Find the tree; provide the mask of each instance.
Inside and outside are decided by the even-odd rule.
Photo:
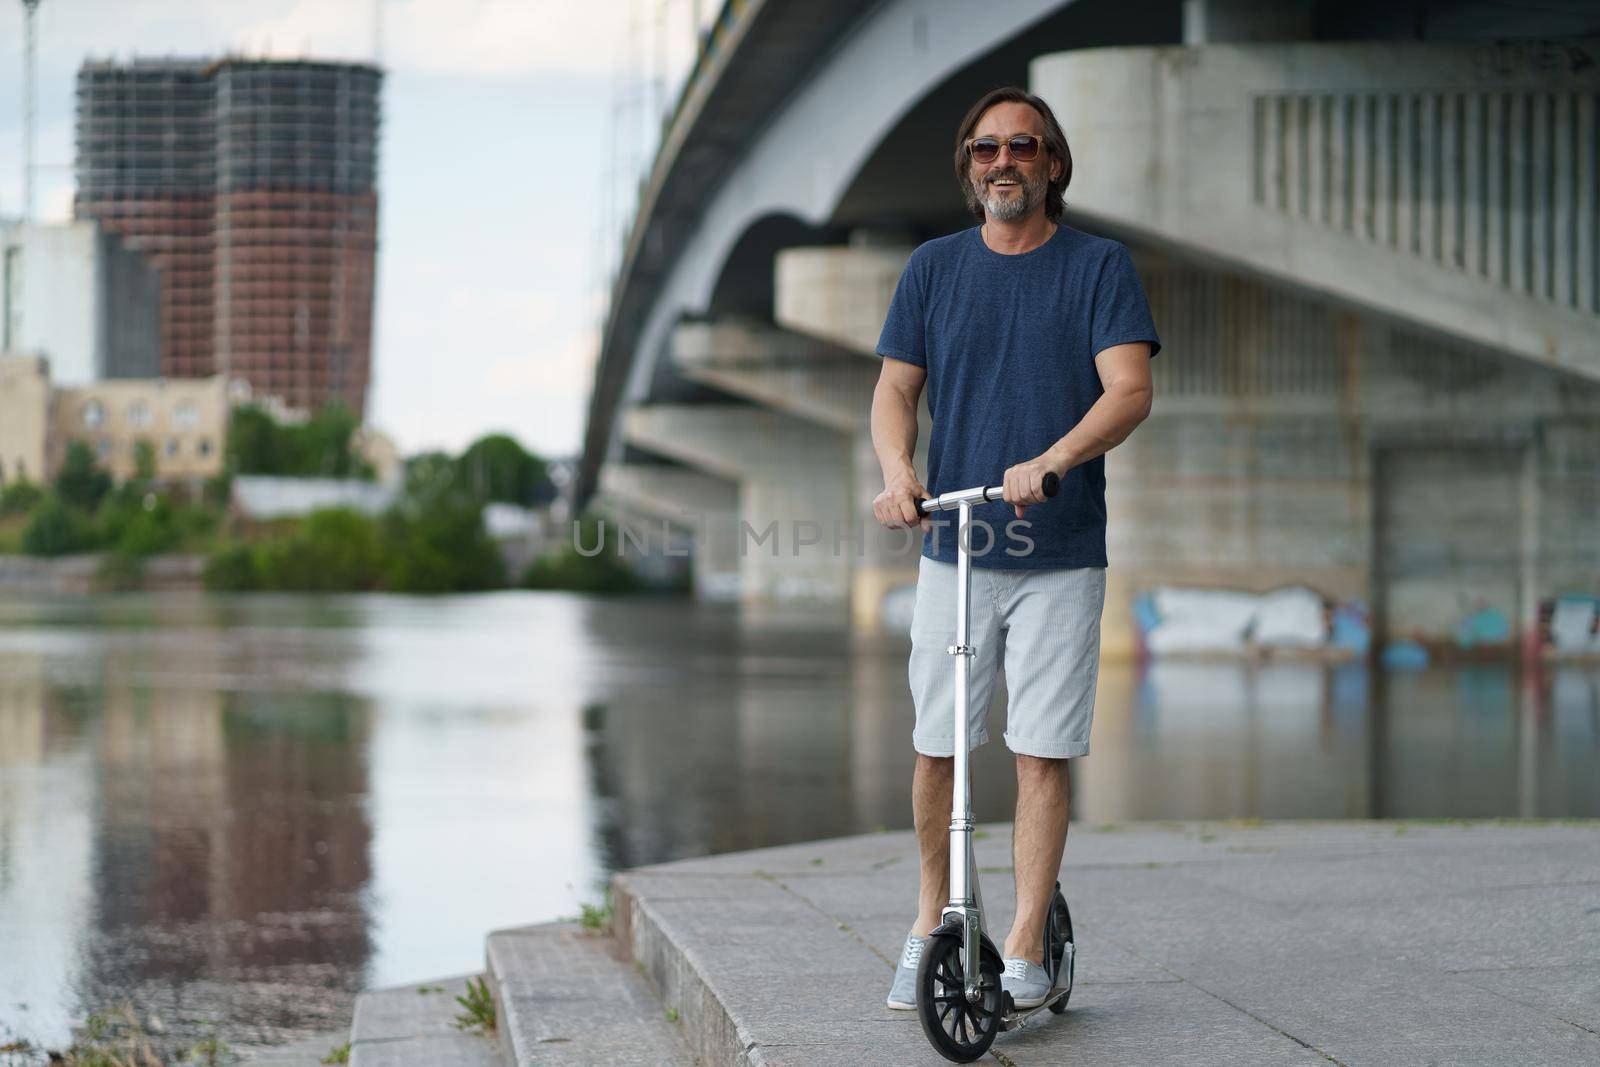
[[[529,453],[512,437],[502,434],[493,434],[481,438],[473,443],[456,462],[456,479],[464,490],[480,503],[498,501],[526,507],[536,503],[549,481],[544,461]]]
[[[300,473],[333,478],[372,477],[371,467],[352,448],[359,421],[355,414],[339,404],[332,404],[321,409],[302,427],[295,428],[302,443],[301,452],[311,468]]]
[[[449,454],[442,451],[430,451],[415,455],[405,460],[404,475],[404,493],[411,501],[428,502],[439,499],[451,491],[455,477],[455,462]]]
[[[226,447],[229,470],[237,474],[343,478],[372,478],[374,473],[370,464],[355,452],[354,443],[359,421],[348,409],[336,404],[323,408],[302,425],[281,425],[267,411],[252,405],[237,406],[231,414]]]
[[[156,452],[153,444],[147,439],[141,438],[135,442],[134,448],[136,480],[147,485],[154,480],[157,471],[156,464]]]
[[[233,408],[230,417],[225,448],[228,469],[243,474],[277,474],[285,460],[283,444],[279,440],[279,426],[265,410],[249,405]]]
[[[97,466],[93,452],[85,442],[75,440],[70,442],[60,470],[54,484],[57,495],[66,504],[92,513],[111,489],[112,483],[109,474]]]

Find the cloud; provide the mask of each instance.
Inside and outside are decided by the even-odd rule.
[[[625,0],[602,0],[582,5],[559,0],[384,0],[380,3],[331,4],[323,0],[296,0],[287,10],[245,25],[239,34],[247,51],[277,56],[306,54],[370,59],[377,34],[375,22],[381,10],[383,63],[393,69],[428,73],[498,77],[550,73],[607,74],[623,56],[619,45],[626,43],[631,4]]]
[[[580,399],[588,395],[599,345],[598,329],[584,328],[568,336],[551,351],[504,357],[491,363],[485,373],[486,383],[497,391],[514,392],[546,391]]]
[[[615,63],[628,59],[629,30],[635,8],[645,16],[637,35],[636,59],[655,43],[658,0],[592,0],[588,3],[551,0],[264,0],[213,2],[196,0],[44,0],[38,14],[41,78],[48,76],[45,65],[58,60],[75,67],[80,57],[197,56],[234,52],[258,56],[372,60],[380,10],[385,65],[397,70],[459,75],[610,74]],[[686,56],[691,36],[687,0],[669,0],[661,13],[665,44],[679,60]],[[21,6],[12,0],[0,14],[0,38],[10,43],[13,27],[21,38]]]
[[[406,453],[435,447],[456,451],[491,428],[510,432],[543,456],[571,453],[582,434],[598,341],[591,301],[556,292],[472,284],[470,278],[454,289],[438,290],[433,284],[402,276],[382,299],[388,310],[382,317],[372,405],[374,422],[394,436]],[[405,351],[403,370],[391,356]]]
[[[36,208],[38,218],[42,221],[50,223],[66,222],[72,218],[75,190],[71,185],[55,185],[42,190]]]

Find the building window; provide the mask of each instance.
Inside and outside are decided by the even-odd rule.
[[[84,425],[89,428],[97,428],[104,423],[104,410],[100,402],[96,400],[89,400],[82,409],[82,416]]]
[[[150,422],[150,411],[148,405],[143,401],[136,401],[129,406],[126,416],[129,425],[136,428],[142,428],[148,426]]]
[[[173,458],[177,456],[179,451],[179,442],[177,438],[168,438],[165,444],[165,455],[169,458]]]
[[[211,453],[211,443],[209,438],[200,438],[197,444],[197,452],[199,456],[203,458],[208,457]]]
[[[179,429],[192,429],[199,425],[199,412],[197,406],[192,402],[187,401],[178,405],[174,413],[174,422]]]
[[[102,437],[98,442],[97,452],[99,457],[103,459],[109,456],[112,450],[112,443],[110,439]]]

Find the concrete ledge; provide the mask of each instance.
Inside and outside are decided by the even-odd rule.
[[[1600,822],[1177,824],[1072,828],[1062,878],[1079,936],[1078,984],[1066,1015],[997,1040],[992,1057],[1001,1063],[1576,1063],[1600,1058]],[[636,869],[615,878],[616,935],[677,1013],[690,1049],[704,1064],[885,1064],[938,1062],[912,1013],[891,1011],[882,1003],[914,908],[917,866],[912,835],[897,832],[775,848]],[[1013,915],[1009,825],[985,827],[976,848],[994,936],[1003,937]]]

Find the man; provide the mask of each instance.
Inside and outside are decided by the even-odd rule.
[[[1088,754],[1105,583],[1104,453],[1125,439],[1151,410],[1150,359],[1161,349],[1143,290],[1125,247],[1060,224],[1073,165],[1064,135],[1046,103],[1021,89],[1004,88],[987,93],[966,115],[956,139],[955,170],[969,207],[983,225],[923,244],[914,252],[900,280],[876,351],[884,358],[873,401],[872,434],[886,485],[872,507],[884,527],[924,529],[908,671],[915,705],[913,809],[921,856],[920,904],[887,1000],[891,1008],[915,1009],[914,979],[924,942],[948,900],[949,826],[953,779],[953,672],[947,650],[954,630],[955,533],[918,514],[917,502],[940,493],[994,482],[1003,471],[1004,500],[974,507],[994,535],[974,531],[970,619],[973,645],[969,735],[973,748],[987,740],[985,721],[996,670],[1003,658],[1009,696],[1005,742],[1015,755],[1018,789],[1014,834],[1017,916],[1003,944],[1004,986],[1019,1008],[1037,1007],[1050,993],[1043,962],[1043,929],[1062,858],[1068,823],[1068,759]],[[926,382],[932,421],[926,489],[913,470],[918,399]],[[1047,500],[1041,486],[1048,471],[1061,477],[1059,494]]]

